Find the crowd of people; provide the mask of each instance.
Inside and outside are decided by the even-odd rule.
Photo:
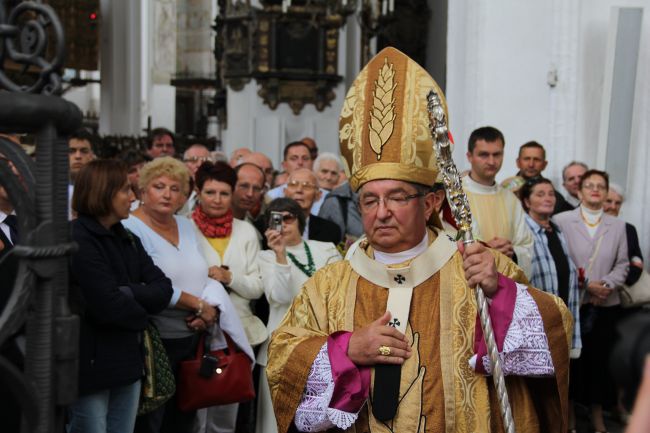
[[[275,329],[290,342],[285,325],[306,322],[312,313],[320,330],[346,328],[352,315],[368,325],[365,337],[374,342],[376,325],[387,323],[391,316],[376,316],[376,307],[345,312],[340,305],[305,299],[300,290],[313,275],[334,262],[364,262],[357,250],[374,249],[374,259],[389,265],[417,259],[413,251],[423,252],[442,229],[453,238],[458,230],[440,184],[434,176],[429,183],[374,174],[361,182],[352,166],[349,180],[339,155],[319,152],[316,142],[309,137],[285,145],[281,167],[276,168],[265,154],[240,147],[229,156],[196,143],[178,155],[173,132],[160,127],[152,131],[146,152],[130,149],[112,160],[94,158],[92,135],[82,130],[69,137],[71,235],[80,247],[71,258],[71,303],[81,319],[78,400],[68,408],[68,432],[241,432],[272,433],[285,424],[284,410],[295,410],[297,426],[312,432],[314,403],[307,398],[279,397],[278,375],[288,371],[269,365],[269,346]],[[607,432],[602,410],[612,408],[624,416],[620,393],[604,365],[616,340],[616,324],[628,311],[621,308],[617,288],[638,281],[644,264],[635,227],[617,218],[625,195],[620,187],[610,183],[608,174],[573,160],[562,171],[564,194],[542,175],[547,165],[544,146],[534,141],[519,146],[517,174],[497,184],[503,161],[506,138],[498,129],[488,126],[473,130],[466,143],[470,168],[462,178],[473,215],[473,231],[482,249],[467,251],[460,260],[488,255],[500,273],[507,276],[517,297],[527,284],[561,298],[573,319],[570,364],[568,431],[576,431],[574,404],[588,406],[593,431]],[[151,412],[137,416],[143,368],[142,333],[151,323],[156,327],[176,379],[180,363],[195,356],[200,335],[208,331],[212,350],[226,348],[225,334],[250,358],[257,389],[257,400],[181,412],[174,397]],[[413,205],[411,217],[439,223],[440,230],[408,232],[392,245],[381,236],[388,226],[369,229],[383,213],[405,212]],[[4,191],[0,188],[0,256],[17,241],[15,215]],[[380,351],[392,341],[396,365],[408,362],[414,337],[399,326],[381,341]],[[333,346],[342,340],[329,338],[311,348],[311,361],[306,361],[307,387],[319,385],[311,381],[325,352],[335,359]],[[386,305],[386,295],[371,294],[371,284],[383,286],[372,273],[367,275],[352,265],[360,280],[356,296],[367,296],[377,305]],[[360,366],[374,362],[376,348],[368,354],[356,331],[348,338],[350,359]],[[325,278],[350,279],[342,263],[320,281],[328,294],[334,282]],[[414,299],[442,314],[442,301],[414,292]],[[295,360],[292,343],[270,349],[271,356]],[[349,402],[338,407],[344,417],[360,408]],[[494,280],[494,294],[506,283]],[[277,420],[278,402],[287,403]],[[360,269],[373,269],[374,263],[360,263]],[[432,392],[437,383],[422,385]],[[490,279],[478,280],[490,288]],[[359,373],[358,381],[370,380]]]

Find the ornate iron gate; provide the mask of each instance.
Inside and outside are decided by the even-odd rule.
[[[25,365],[24,372],[18,369],[5,358],[0,355],[0,387],[10,390],[21,407],[23,415],[22,431],[44,433],[62,431],[64,407],[76,397],[77,383],[78,321],[68,308],[68,269],[67,256],[75,247],[70,242],[68,218],[68,148],[65,136],[81,125],[81,113],[76,106],[56,96],[61,87],[61,79],[57,72],[63,64],[64,40],[62,26],[53,10],[43,3],[0,0],[0,87],[9,91],[0,91],[0,133],[30,133],[36,136],[36,162],[32,161],[19,146],[5,138],[0,138],[0,151],[11,163],[0,161],[0,185],[6,189],[19,221],[19,241],[0,263],[0,267],[12,257],[18,260],[18,274],[13,288],[0,286],[0,290],[12,290],[7,304],[0,314],[0,346],[17,333],[24,334],[26,342]],[[17,83],[16,76],[20,79],[32,77],[31,84]],[[6,69],[17,65],[12,76]]]

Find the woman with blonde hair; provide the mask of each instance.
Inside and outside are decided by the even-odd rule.
[[[174,214],[181,207],[189,192],[189,171],[183,163],[171,157],[163,157],[146,164],[140,172],[139,186],[141,191],[141,205],[124,224],[141,239],[145,249],[172,282],[173,294],[168,307],[152,319],[158,328],[175,376],[180,362],[194,357],[198,341],[196,332],[210,329],[216,338],[211,344],[212,350],[225,347],[225,340],[219,330],[226,331],[238,345],[253,359],[253,354],[233,307],[221,283],[208,277],[208,265],[200,251],[194,228],[189,220]],[[183,412],[178,409],[175,395],[160,409],[137,418],[136,432],[166,432],[183,433],[192,431],[196,412]]]

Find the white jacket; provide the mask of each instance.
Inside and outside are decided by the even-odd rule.
[[[261,320],[253,315],[250,305],[250,301],[260,298],[264,292],[263,286],[256,258],[260,248],[256,230],[250,223],[234,218],[231,238],[222,261],[218,253],[212,246],[192,221],[197,232],[200,249],[209,266],[228,266],[232,275],[230,298],[238,313],[250,344],[255,347],[265,341],[268,336],[266,328]]]

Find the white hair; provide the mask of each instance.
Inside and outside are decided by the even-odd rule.
[[[625,191],[623,187],[618,184],[610,182],[609,185],[609,190],[614,192],[621,196],[622,201],[626,200],[625,199]]]
[[[318,172],[321,162],[326,161],[336,161],[337,165],[339,171],[342,170],[342,165],[339,156],[333,153],[329,152],[324,152],[319,154],[319,155],[315,160],[313,166],[313,171]]]

